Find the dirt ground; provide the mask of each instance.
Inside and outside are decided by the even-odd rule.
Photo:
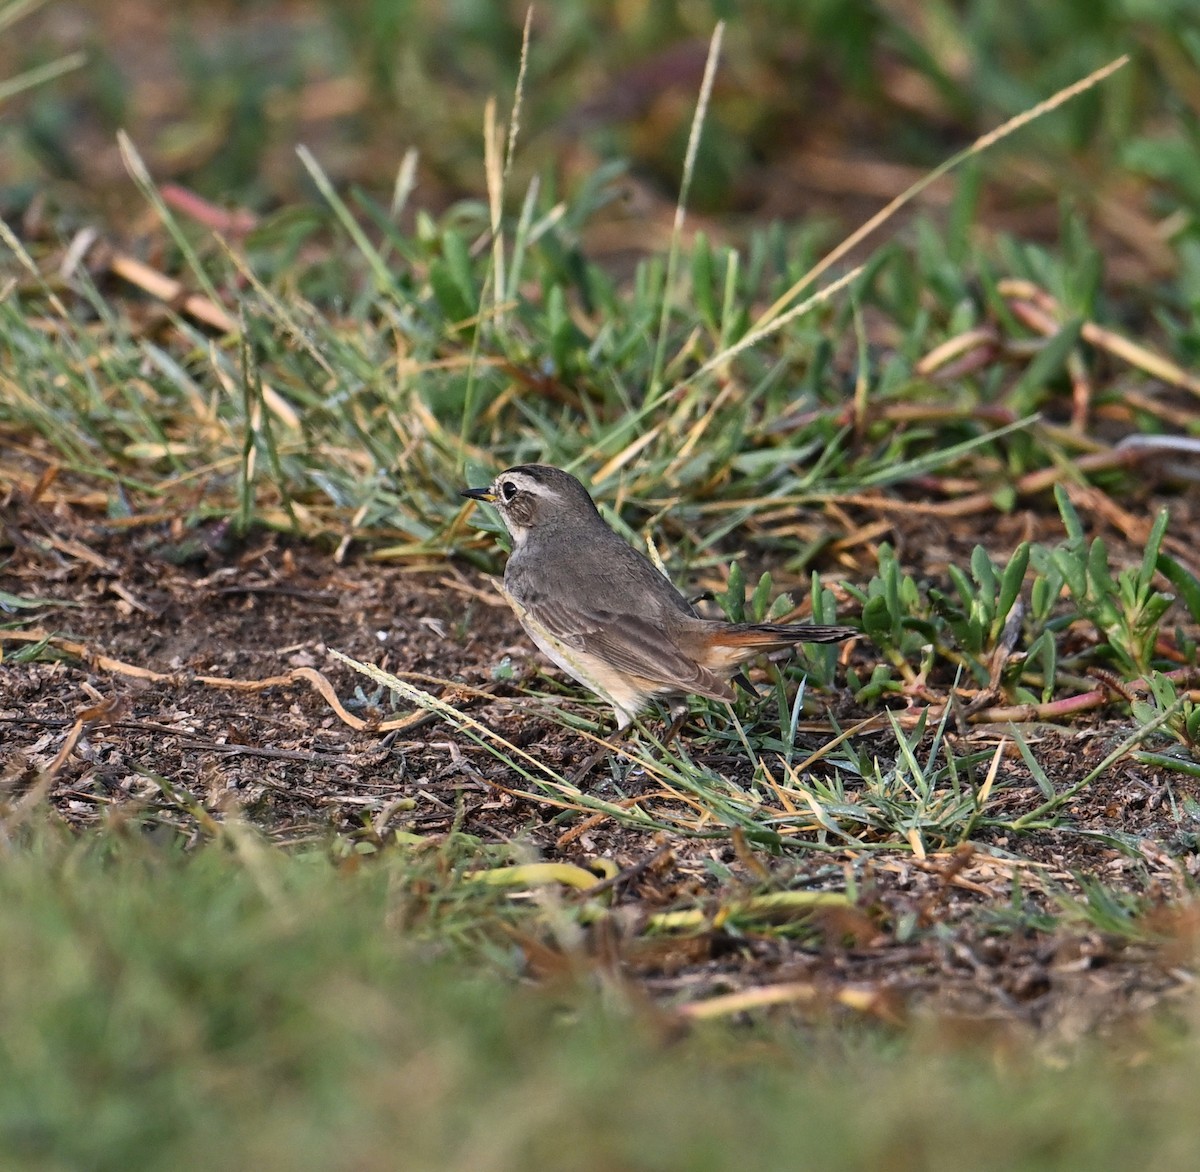
[[[49,802],[67,822],[84,828],[123,806],[153,813],[191,839],[205,833],[181,792],[217,819],[233,807],[266,834],[283,842],[328,842],[335,835],[379,838],[395,828],[433,837],[456,826],[486,842],[521,842],[547,860],[611,860],[620,870],[611,893],[627,927],[615,947],[622,971],[661,1003],[805,982],[820,990],[828,1007],[851,1004],[887,1018],[930,1009],[961,1019],[1003,1022],[1071,1037],[1174,1002],[1190,986],[1197,916],[1186,897],[1199,866],[1196,781],[1127,762],[1108,770],[1069,810],[1065,829],[1021,836],[986,834],[970,849],[920,860],[900,849],[874,855],[809,851],[749,858],[741,844],[649,834],[508,792],[516,780],[498,760],[444,724],[429,720],[388,736],[347,726],[315,689],[298,680],[247,692],[215,686],[200,677],[258,682],[310,667],[327,677],[344,704],[370,722],[393,715],[361,702],[368,682],[329,656],[329,648],[394,671],[428,675],[423,684],[542,760],[566,770],[592,752],[589,743],[550,719],[546,702],[525,692],[542,662],[480,573],[451,564],[418,573],[353,554],[340,566],[326,553],[262,533],[235,547],[220,526],[177,539],[165,527],[122,530],[70,511],[53,513],[12,500],[4,515],[0,591],[53,602],[5,617],[20,629],[52,632],[65,642],[23,663],[30,644],[0,633],[0,785],[5,803],[18,802],[50,777]],[[778,887],[844,890],[852,874],[859,900],[804,932],[709,929],[684,939],[640,932],[647,914],[716,898],[716,862],[757,891],[765,866]],[[1060,729],[1042,725],[1027,734],[1048,775],[1064,787],[1101,759],[1131,728],[1116,709]],[[1063,913],[1055,890],[1081,898],[1090,877],[1116,893],[1146,898],[1153,910],[1127,932]],[[1003,767],[997,801],[1014,816],[1043,799],[1017,757]],[[537,687],[567,706],[595,712],[574,687],[552,672]],[[962,557],[959,540],[913,533],[928,558]],[[601,796],[614,797],[611,779],[602,769],[589,782]],[[1016,516],[1003,523],[1017,536],[1042,522]],[[1057,915],[1040,930],[1029,906]],[[1113,835],[1137,844],[1134,852],[1114,848]],[[179,788],[171,802],[154,775]]]

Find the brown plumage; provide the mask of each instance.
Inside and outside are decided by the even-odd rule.
[[[604,522],[583,484],[565,471],[546,465],[522,465],[502,472],[488,488],[464,490],[464,495],[494,504],[514,541],[504,576],[504,591],[528,635],[557,665],[612,704],[622,729],[651,698],[675,699],[690,694],[731,702],[735,694],[729,676],[755,655],[807,642],[837,642],[858,633],[849,627],[796,624],[733,623],[702,618],[662,573]]]

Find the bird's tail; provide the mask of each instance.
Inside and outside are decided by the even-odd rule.
[[[786,649],[800,643],[824,643],[840,641],[860,633],[852,628],[837,626],[819,626],[807,624],[731,623],[712,621],[698,641],[697,656],[705,666],[714,671],[729,670],[745,662],[760,653]]]
[[[755,649],[764,651],[782,649],[800,643],[821,643],[838,642],[860,633],[856,629],[840,626],[823,626],[803,624],[735,623],[721,625],[710,637],[713,644],[721,647]]]

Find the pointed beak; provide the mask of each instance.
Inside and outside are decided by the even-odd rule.
[[[495,502],[496,496],[490,487],[480,488],[470,488],[461,490],[460,495],[474,500],[488,502]]]

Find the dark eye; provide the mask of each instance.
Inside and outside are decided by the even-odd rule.
[[[518,490],[515,484],[509,480],[501,484],[500,489],[500,495],[505,502],[511,502],[517,494]]]

